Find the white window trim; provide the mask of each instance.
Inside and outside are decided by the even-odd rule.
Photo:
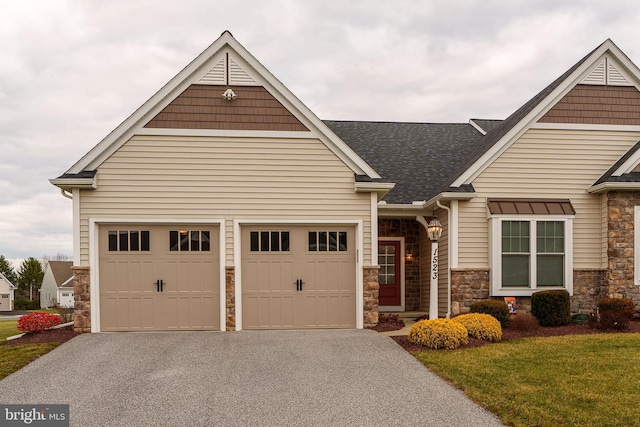
[[[396,311],[405,311],[405,237],[379,237],[377,242],[391,241],[395,241],[400,242],[400,281],[401,302],[400,306],[379,306],[379,311],[391,312]]]
[[[573,295],[573,215],[492,215],[489,219],[490,270],[491,296],[531,296],[535,291],[562,289],[568,291],[571,296]],[[565,223],[564,274],[564,287],[546,287],[537,288],[535,279],[536,271],[536,248],[536,238],[530,238],[530,271],[531,287],[502,287],[502,246],[501,225],[502,221],[529,221],[531,225],[539,221],[560,221]],[[536,230],[532,225],[531,230]]]

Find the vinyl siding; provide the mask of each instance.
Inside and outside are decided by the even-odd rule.
[[[88,230],[90,218],[134,218],[209,220],[226,219],[226,258],[228,267],[233,265],[233,219],[342,220],[362,219],[364,224],[365,260],[370,260],[371,247],[370,194],[354,192],[354,173],[317,139],[278,139],[135,136],[99,167],[97,178],[99,188],[92,191],[82,191],[80,200],[81,222],[81,263],[88,264],[89,253]]]
[[[603,249],[605,222],[601,196],[587,193],[587,189],[629,149],[640,139],[640,132],[557,130],[532,129],[528,131],[472,182],[479,197],[467,202],[460,202],[459,268],[485,268],[489,267],[488,252],[488,227],[486,201],[487,197],[569,198],[576,211],[574,226],[574,268],[601,268],[606,266],[606,244]]]

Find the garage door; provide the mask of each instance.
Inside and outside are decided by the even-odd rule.
[[[206,225],[171,226],[161,225],[117,225],[100,225],[99,243],[100,249],[99,273],[100,321],[102,331],[181,330],[220,330],[220,297],[219,274],[220,270],[218,248],[219,231],[218,226]]]
[[[275,226],[252,226],[242,228],[242,317],[244,329],[296,329],[319,328],[354,328],[356,324],[356,268],[355,227],[313,226],[298,227]]]

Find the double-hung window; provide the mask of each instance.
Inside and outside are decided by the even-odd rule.
[[[573,278],[572,257],[572,236],[573,212],[551,214],[546,212],[527,212],[521,215],[511,212],[507,214],[495,206],[492,212],[490,207],[491,283],[492,296],[528,296],[537,290],[552,289],[565,289],[572,293]]]

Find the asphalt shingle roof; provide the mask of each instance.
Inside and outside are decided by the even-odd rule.
[[[594,186],[606,182],[640,182],[640,172],[635,172],[625,173],[619,176],[612,176],[613,173],[625,162],[635,153],[640,149],[640,141],[639,141],[604,174],[592,185]]]
[[[440,193],[443,186],[449,183],[448,179],[458,163],[469,154],[484,136],[470,124],[448,124],[344,121],[324,121],[324,123],[382,176],[384,182],[394,182],[397,186],[383,198],[389,203],[409,203],[413,201],[428,200]]]

